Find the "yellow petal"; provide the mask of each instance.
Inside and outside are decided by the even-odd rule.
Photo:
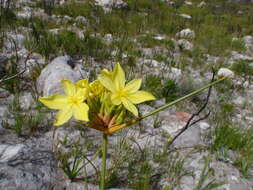
[[[100,80],[96,80],[91,83],[90,84],[90,91],[95,95],[99,95],[100,94],[105,90],[103,86],[99,81]]]
[[[89,121],[88,114],[88,112],[89,108],[87,104],[83,103],[76,105],[72,108],[74,108],[73,112],[75,119],[83,121]]]
[[[125,108],[135,115],[137,118],[138,116],[138,110],[137,109],[132,102],[131,102],[125,98],[121,98],[121,100]]]
[[[124,88],[125,84],[125,75],[124,71],[120,65],[121,64],[117,63],[114,69],[113,73],[114,77],[113,75],[113,81],[115,85],[116,90],[122,90]]]
[[[40,97],[39,100],[41,102],[46,106],[49,108],[54,109],[62,109],[66,104],[68,99],[67,96],[60,94],[54,94],[54,95],[47,97]]]
[[[72,117],[73,113],[72,106],[68,105],[67,105],[56,114],[56,123],[55,121],[54,126],[58,126],[63,124],[65,123]]]
[[[138,91],[136,92],[131,94],[127,96],[128,100],[129,100],[134,104],[138,104],[146,101],[155,100],[155,98],[151,93],[144,91]]]
[[[89,87],[89,83],[88,79],[84,79],[77,81],[75,84],[79,87],[84,88],[88,88]]]
[[[82,102],[87,98],[88,94],[88,90],[85,88],[81,88],[77,87],[76,89],[76,93],[75,96],[80,100],[78,101]]]
[[[142,79],[134,79],[132,80],[128,83],[126,85],[124,89],[124,90],[130,92],[128,93],[133,93],[137,91],[137,89],[138,91],[141,85]]]
[[[107,69],[103,69],[101,72],[101,74],[106,76],[112,79],[113,72],[108,71]]]
[[[76,93],[76,86],[71,81],[66,79],[62,79],[61,82],[62,85],[64,89],[64,92],[67,94],[65,95],[72,96]]]
[[[99,82],[107,89],[112,92],[115,92],[115,86],[113,82],[110,78],[105,76],[106,75],[100,75],[98,78]]]
[[[121,100],[119,96],[116,94],[112,94],[111,96],[111,100],[114,105],[120,105],[121,104]]]

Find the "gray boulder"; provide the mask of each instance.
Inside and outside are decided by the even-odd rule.
[[[7,51],[19,50],[22,49],[24,46],[25,36],[23,34],[15,33],[8,33],[6,39],[5,38],[4,49]]]
[[[7,190],[45,190],[52,189],[56,180],[57,176],[57,164],[52,153],[50,149],[49,138],[37,138],[35,139],[31,139],[24,143],[19,143],[11,145],[7,144],[1,144],[0,147],[0,185],[0,189]]]
[[[75,82],[83,78],[88,78],[88,74],[83,70],[82,65],[79,65],[74,62],[69,56],[63,56],[55,58],[50,64],[49,64],[43,69],[40,75],[37,80],[37,88],[39,92],[43,94],[43,96],[48,96],[56,93],[60,93],[64,92],[60,84],[61,79],[67,79],[73,81],[71,82]]]

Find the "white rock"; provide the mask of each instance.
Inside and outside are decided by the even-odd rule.
[[[25,146],[21,144],[13,145],[7,145],[4,144],[0,145],[0,164],[1,162],[5,162],[7,161],[16,155],[16,154]]]
[[[25,36],[21,34],[16,33],[18,34],[12,33],[8,33],[7,35],[7,39],[4,45],[4,47],[6,50],[10,50],[10,51],[18,49],[18,50],[23,48],[24,46],[24,44]]]
[[[48,31],[53,34],[56,35],[59,33],[60,29],[58,28],[54,28],[56,29],[49,29]]]
[[[186,4],[184,5],[192,5],[192,2],[188,1],[183,2]]]
[[[195,38],[195,32],[192,30],[188,28],[186,29],[184,29],[177,33],[176,32],[176,37],[183,38],[193,38],[191,39]]]
[[[19,18],[22,18],[27,19],[31,18],[31,12],[19,12],[15,15]]]
[[[8,112],[9,114],[8,107],[9,106],[5,106],[1,105],[0,108],[0,118],[6,119],[4,118],[8,117]],[[1,101],[2,101],[2,100],[1,99]]]
[[[233,103],[237,105],[243,105],[246,101],[247,100],[243,97],[239,96],[237,98],[233,100]]]
[[[31,94],[32,93],[26,92],[22,94],[19,98],[20,105],[21,109],[26,110],[27,110],[32,107],[32,105],[34,102],[34,100]]]
[[[153,38],[153,39],[157,40],[161,41],[159,40],[164,40],[166,38],[163,36],[156,36],[154,37]]]
[[[150,58],[153,56],[153,52],[151,48],[142,48],[142,53],[145,57]]]
[[[243,40],[246,46],[253,46],[253,36],[247,35],[249,36],[245,36],[244,35]]]
[[[207,59],[206,61],[209,63],[213,64],[214,63],[218,63],[218,62],[220,59],[220,57],[212,56],[208,54],[205,55]]]
[[[208,123],[204,122],[199,122],[198,124],[201,129],[206,130],[210,128],[210,125]]]
[[[39,92],[43,92],[43,96],[48,96],[52,94],[58,93],[62,93],[63,91],[62,86],[61,88],[60,81],[64,78],[70,80],[74,82],[83,78],[88,78],[88,74],[79,69],[75,70],[76,65],[71,59],[69,56],[62,56],[56,58],[49,64],[43,69],[37,81],[37,88]]]
[[[202,8],[206,6],[206,2],[203,1],[201,2],[197,5],[198,8]]]
[[[83,24],[87,23],[87,19],[85,17],[81,16],[77,16],[75,19],[76,22],[83,23]]]
[[[113,41],[113,37],[112,34],[105,34],[105,36],[103,38],[107,44],[109,44]]]
[[[158,61],[151,59],[146,59],[142,62],[144,62],[144,64],[146,64],[150,67],[159,67],[161,65]]]
[[[102,6],[105,12],[109,12],[113,9],[111,8],[122,8],[127,6],[127,3],[123,2],[125,1],[119,0],[95,0],[96,4],[96,5],[101,6]]]
[[[190,15],[184,14],[179,14],[179,16],[187,19],[191,19],[192,17]]]
[[[192,51],[193,49],[193,44],[190,42],[184,39],[180,39],[179,41],[178,39],[178,45],[182,47],[182,49]]]
[[[251,56],[244,55],[239,53],[235,51],[232,51],[231,54],[233,59],[236,60],[252,61],[253,61],[253,57]]]
[[[17,52],[20,57],[26,58],[28,56],[29,52],[27,49],[23,48],[21,49]]]
[[[218,71],[218,76],[223,76],[231,78],[235,77],[234,76],[234,72],[226,68],[220,68]]]
[[[182,74],[182,73],[181,69],[175,68],[176,67],[171,67],[169,73],[168,74],[168,78],[173,79],[177,81],[181,78]]]
[[[120,0],[95,0],[96,4],[100,6],[101,6],[116,7],[126,5],[126,3],[124,1]]]
[[[37,57],[35,54],[35,58],[30,58],[32,59],[24,60],[27,58],[23,56],[24,58],[19,60],[18,65],[18,71],[20,72],[24,70],[25,68],[25,72],[22,75],[22,76],[27,77],[31,77],[34,72],[35,72],[35,68],[37,67],[42,68],[45,63],[45,59],[41,56],[39,58],[39,53]],[[31,55],[30,57],[32,57]]]

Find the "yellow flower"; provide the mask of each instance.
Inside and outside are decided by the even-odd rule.
[[[59,111],[56,116],[56,121],[53,125],[57,126],[61,125],[65,123],[66,123],[73,115],[75,119],[85,121],[89,121],[88,116],[88,112],[89,108],[87,104],[83,102],[87,97],[87,89],[83,88],[80,88],[69,80],[63,79],[61,83],[64,89],[64,91],[66,95],[60,94],[55,94],[51,96],[47,97],[43,97],[39,98],[39,101],[49,108],[59,110]]]
[[[84,88],[87,90],[87,95],[88,93],[89,97],[92,97],[100,95],[105,89],[98,80],[92,81],[94,82],[89,83],[88,79],[84,79],[77,81],[75,84],[77,87]]]
[[[114,73],[107,70],[108,69],[103,69],[101,72],[101,74],[106,76],[110,78],[112,78],[113,74]]]
[[[102,94],[105,89],[103,85],[101,85],[101,84],[98,80],[94,80],[96,81],[91,82],[89,86],[90,90],[90,94],[93,96],[97,96],[101,94]]]
[[[75,83],[78,87],[83,88],[89,88],[89,82],[87,78],[85,79],[80,80]]]
[[[101,74],[98,79],[103,86],[111,92],[111,100],[114,105],[118,105],[123,104],[124,107],[136,116],[138,116],[138,111],[134,104],[138,104],[147,101],[156,99],[153,95],[148,92],[144,91],[139,91],[139,89],[141,85],[141,79],[134,79],[129,82],[129,83],[125,84],[126,82],[125,78],[125,74],[119,63],[117,63],[113,71],[112,76],[108,76],[107,74]]]

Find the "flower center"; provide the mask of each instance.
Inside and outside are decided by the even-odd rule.
[[[126,96],[127,92],[123,90],[120,90],[117,92],[118,96],[118,97],[122,97]]]
[[[79,98],[72,96],[73,97],[69,97],[69,103],[72,104],[79,104],[80,103]]]

